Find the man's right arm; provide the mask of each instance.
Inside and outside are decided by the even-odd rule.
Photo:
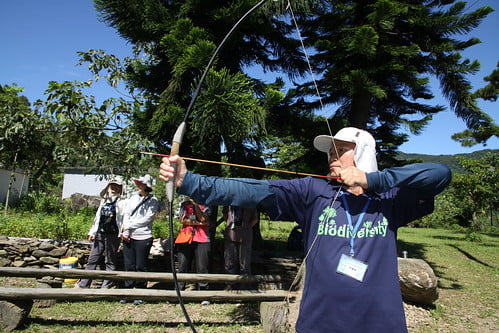
[[[178,193],[186,195],[192,198],[197,202],[209,205],[229,206],[254,207],[260,204],[264,206],[272,206],[274,203],[274,194],[269,183],[267,181],[244,178],[225,178],[204,176],[187,171],[181,185],[178,189]]]

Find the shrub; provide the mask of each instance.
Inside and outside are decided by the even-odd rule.
[[[482,242],[483,240],[482,236],[478,233],[470,230],[470,231],[466,233],[465,240],[472,242]]]
[[[24,212],[43,213],[50,214],[59,212],[63,206],[59,198],[59,196],[53,193],[46,193],[39,191],[33,191],[35,192],[30,192],[21,198],[20,202],[18,204],[17,209]]]

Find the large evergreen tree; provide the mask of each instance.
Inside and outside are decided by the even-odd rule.
[[[146,108],[135,112],[134,128],[156,142],[160,149],[169,143],[176,127],[180,123],[192,96],[194,86],[218,44],[235,23],[258,1],[251,0],[221,1],[95,0],[96,7],[102,19],[117,30],[120,35],[137,47],[138,51],[145,52],[146,57],[129,63],[126,74],[126,79],[130,85],[145,93],[149,101]],[[189,120],[191,125],[185,139],[182,153],[220,160],[223,152],[229,161],[253,160],[260,155],[260,145],[267,127],[273,130],[282,126],[282,122],[273,122],[277,118],[268,113],[280,106],[284,96],[278,90],[283,87],[281,81],[267,84],[242,74],[243,69],[258,63],[264,70],[281,71],[292,77],[302,74],[306,68],[299,47],[299,42],[288,36],[292,31],[292,25],[260,10],[248,16],[227,42],[219,54],[210,72]],[[221,173],[218,168],[211,173]]]
[[[492,9],[486,7],[467,13],[464,2],[417,0],[368,0],[364,1],[328,0],[304,1],[295,0],[290,3],[297,14],[305,45],[312,49],[311,65],[318,79],[318,87],[324,104],[339,107],[330,121],[334,126],[333,131],[347,124],[369,129],[381,140],[384,160],[393,163],[394,152],[408,137],[399,131],[405,125],[415,134],[421,133],[433,114],[445,110],[444,106],[431,104],[430,78],[435,76],[454,113],[464,120],[470,129],[486,128],[492,126],[491,119],[478,108],[466,76],[479,70],[479,62],[462,59],[459,52],[479,42],[475,37],[461,42],[454,36],[471,32]],[[220,160],[224,154],[229,161],[255,160],[261,153],[262,143],[266,143],[267,157],[276,157],[275,148],[285,143],[310,147],[314,135],[328,131],[314,114],[320,103],[309,97],[317,91],[311,81],[282,94],[282,80],[268,85],[240,74],[250,66],[257,65],[265,70],[278,71],[293,81],[307,75],[305,61],[291,17],[269,7],[249,16],[223,48],[207,78],[210,84],[204,87],[189,120],[191,124],[182,153]],[[142,92],[147,99],[147,106],[134,112],[134,130],[144,134],[165,151],[191,99],[195,84],[214,50],[226,33],[257,0],[220,1],[94,0],[101,18],[135,46],[142,57],[128,62],[124,76],[129,86]],[[279,164],[317,172],[317,155],[309,150],[300,155],[287,158]],[[269,5],[288,6],[287,2],[268,1]],[[217,167],[211,174],[221,173]]]
[[[471,12],[466,12],[466,3],[452,0],[441,1],[429,0],[370,0],[360,1],[332,0],[312,17],[302,17],[301,22],[307,45],[314,46],[317,51],[312,57],[313,67],[320,77],[318,82],[324,103],[339,105],[332,120],[347,119],[350,125],[369,129],[383,141],[385,155],[392,156],[397,147],[406,140],[406,136],[398,132],[401,126],[407,126],[415,134],[421,133],[433,114],[442,111],[446,107],[430,104],[433,97],[429,84],[431,75],[438,80],[443,93],[457,117],[462,118],[471,130],[490,125],[491,119],[480,110],[473,96],[467,76],[479,70],[479,62],[461,58],[460,52],[480,42],[476,37],[462,41],[455,39],[455,35],[468,33],[478,26],[482,19],[493,10],[489,7],[483,7]],[[310,82],[302,85],[299,92],[303,97],[312,94],[313,88]],[[317,102],[312,103],[301,99],[300,108],[317,108]]]

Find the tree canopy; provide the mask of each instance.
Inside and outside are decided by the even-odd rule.
[[[416,134],[421,134],[433,115],[444,110],[445,106],[432,104],[433,93],[429,87],[430,77],[437,78],[453,112],[465,121],[469,131],[454,138],[468,145],[486,142],[491,136],[497,135],[497,127],[490,116],[478,108],[477,98],[494,99],[497,95],[495,72],[486,79],[491,84],[473,94],[467,77],[478,70],[480,62],[461,58],[460,52],[480,42],[477,38],[458,40],[459,35],[469,34],[492,10],[489,6],[468,11],[465,2],[420,0],[370,0],[364,1],[328,0],[270,1],[247,17],[222,48],[208,74],[188,120],[189,126],[182,150],[182,155],[256,165],[270,165],[313,173],[328,172],[320,161],[325,157],[312,149],[312,138],[328,131],[327,119],[334,130],[350,125],[370,130],[379,141],[382,166],[396,164],[395,151],[407,138],[400,129],[406,127]],[[188,1],[163,0],[93,0],[99,17],[134,46],[134,57],[121,59],[97,49],[79,53],[81,64],[87,64],[97,80],[103,78],[112,86],[123,82],[130,97],[105,100],[100,106],[82,91],[94,82],[49,82],[46,101],[38,101],[31,107],[15,88],[5,86],[1,93],[3,122],[2,161],[13,161],[16,151],[28,152],[34,147],[47,147],[45,156],[39,158],[40,150],[33,149],[33,158],[17,157],[19,162],[50,161],[64,165],[86,165],[96,168],[131,173],[146,161],[136,156],[141,149],[167,152],[176,128],[182,119],[210,57],[230,29],[258,0]],[[225,170],[218,166],[189,165],[196,170],[209,173],[258,177],[263,175],[239,170]],[[254,68],[279,74],[273,82],[263,82],[252,73]],[[332,115],[324,116],[322,106],[338,108]],[[316,78],[317,88],[310,78],[309,67]],[[27,145],[21,149],[13,143],[20,140]],[[27,168],[41,170],[41,165]]]
[[[489,6],[467,12],[466,2],[388,0],[336,1],[291,1],[285,12],[274,4],[249,16],[220,53],[211,75],[222,81],[243,71],[249,77],[248,67],[259,66],[262,70],[280,72],[288,82],[295,82],[295,88],[287,89],[290,85],[267,84],[255,79],[241,87],[247,90],[234,89],[234,84],[227,86],[243,94],[237,98],[240,109],[255,110],[253,106],[260,101],[263,113],[244,114],[245,119],[259,119],[251,130],[238,127],[241,117],[236,117],[227,105],[222,106],[216,95],[204,96],[197,104],[191,118],[192,127],[187,137],[187,152],[195,155],[203,151],[203,156],[219,159],[222,153],[235,160],[246,150],[262,155],[262,146],[272,150],[271,145],[292,142],[309,146],[318,129],[326,130],[323,119],[315,114],[322,104],[337,106],[337,111],[328,120],[338,127],[350,125],[371,130],[383,146],[382,157],[389,163],[394,163],[395,151],[408,137],[399,130],[405,126],[416,134],[421,134],[433,115],[444,110],[445,106],[432,104],[433,93],[429,87],[430,78],[435,77],[456,116],[463,119],[470,130],[481,131],[482,135],[475,137],[477,143],[484,143],[494,132],[482,130],[495,126],[493,120],[478,108],[467,77],[479,70],[479,61],[462,58],[460,52],[480,42],[476,37],[460,40],[455,37],[471,32],[492,10]],[[231,27],[256,1],[206,1],[202,2],[94,0],[100,17],[148,56],[127,66],[125,79],[134,87],[146,93],[149,102],[146,108],[135,113],[134,126],[161,147],[168,143],[192,95],[193,86],[216,46]],[[315,83],[307,80],[307,64],[300,42],[311,53],[310,62],[322,99],[317,101]],[[218,128],[217,119],[224,119],[225,131],[243,131],[228,136],[209,128]],[[299,167],[314,153],[308,150],[290,162]],[[295,13],[298,27],[303,40],[298,40],[295,28]],[[243,104],[245,92],[253,95],[257,100],[247,99]],[[207,137],[211,133],[210,145],[197,139]]]

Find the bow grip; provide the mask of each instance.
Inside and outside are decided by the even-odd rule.
[[[185,132],[185,126],[186,126],[185,122],[182,122],[177,129],[173,138],[172,142],[172,146],[170,152],[170,156],[178,155],[179,153],[181,143],[183,139],[183,136]],[[169,202],[173,202],[174,193],[176,176],[176,163],[172,163],[172,167],[174,168],[174,177],[169,179],[165,186],[166,195]]]

